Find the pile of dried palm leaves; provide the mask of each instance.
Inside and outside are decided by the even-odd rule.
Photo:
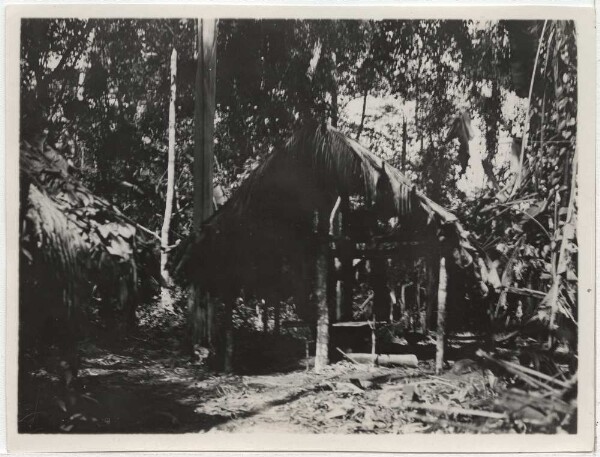
[[[100,282],[112,285],[110,292],[119,303],[125,304],[135,292],[137,285],[136,246],[146,241],[133,223],[116,208],[105,200],[95,195],[70,174],[68,162],[58,151],[42,143],[33,145],[23,140],[20,147],[21,194],[20,248],[22,262],[30,282],[54,281],[59,289],[64,291],[62,301],[70,309],[89,299],[93,286],[101,286]]]

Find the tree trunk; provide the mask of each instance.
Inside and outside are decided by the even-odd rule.
[[[446,309],[447,287],[447,275],[445,258],[441,256],[439,267],[438,305],[437,314],[437,329],[436,352],[436,361],[435,370],[437,374],[441,373],[443,368],[445,344],[445,329]]]
[[[337,70],[336,68],[337,64],[336,53],[332,51],[331,56],[332,70],[332,77],[333,87],[331,91],[331,95],[332,99],[331,104],[331,123],[333,127],[337,128],[339,115],[338,108],[338,89]]]
[[[328,229],[328,221],[327,214],[320,212],[316,216],[316,228],[315,232],[316,243],[314,281],[312,298],[317,310],[317,329],[316,342],[315,365],[315,371],[320,372],[329,362],[329,313],[327,297],[327,251],[328,245],[327,241]]]
[[[168,127],[168,151],[167,184],[164,218],[161,233],[160,273],[163,283],[161,290],[161,304],[163,308],[172,306],[172,299],[169,288],[171,285],[171,278],[167,268],[169,239],[169,235],[173,209],[175,174],[175,145],[176,113],[175,109],[176,97],[177,57],[177,50],[174,48],[171,55],[170,70],[171,68],[170,87],[169,122]]]
[[[202,223],[212,214],[213,208],[213,146],[215,103],[216,39],[216,21],[199,19],[198,23],[197,48],[197,65],[195,83],[194,131],[194,154],[193,177],[194,186],[193,207],[193,227],[194,231],[201,231]],[[205,293],[197,286],[191,286],[190,321],[192,337],[192,343],[199,343],[211,347],[214,341],[211,336],[214,332],[212,320],[214,316],[213,303]]]
[[[365,116],[366,110],[366,106],[368,93],[368,89],[365,87],[363,95],[363,102],[362,109],[361,118],[357,134],[356,136],[356,140],[358,141],[361,135],[364,128]]]
[[[202,223],[213,213],[213,185],[212,181],[213,175],[213,148],[214,134],[216,58],[216,21],[203,19],[199,21],[198,38],[198,55],[195,85],[196,99],[194,117],[195,126],[194,145],[194,217],[193,221],[194,229],[199,230]]]

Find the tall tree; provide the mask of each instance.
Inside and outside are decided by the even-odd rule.
[[[213,213],[213,147],[215,107],[216,71],[216,39],[217,25],[215,20],[198,19],[197,36],[197,62],[195,84],[194,137],[193,194],[193,229],[197,232],[201,232],[202,224]],[[189,318],[192,331],[192,338],[194,343],[200,343],[212,347],[214,343],[213,334],[214,308],[209,296],[195,285],[192,290],[190,299],[191,311]],[[229,342],[231,329],[227,328]]]
[[[161,244],[160,273],[163,283],[161,292],[162,306],[170,305],[171,297],[168,289],[171,285],[171,279],[167,267],[169,243],[169,237],[173,208],[175,180],[175,158],[176,126],[176,111],[175,107],[177,90],[177,50],[173,48],[170,61],[170,95],[169,114],[168,137],[168,156],[167,179],[167,186],[164,218],[161,233]]]

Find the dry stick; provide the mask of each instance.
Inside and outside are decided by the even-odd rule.
[[[336,350],[342,354],[342,356],[350,361],[355,364],[359,364],[359,362],[358,362],[349,356],[338,347],[336,347]]]
[[[515,369],[524,371],[524,372],[541,378],[554,383],[560,386],[565,388],[569,388],[570,386],[569,384],[560,380],[545,374],[527,367],[508,361],[503,361],[508,365],[514,367]]]
[[[522,371],[514,368],[509,365],[507,365],[505,361],[497,360],[492,357],[481,350],[478,350],[476,354],[479,356],[491,361],[497,364],[503,368],[510,373],[515,375],[519,377],[528,384],[533,387],[540,388],[544,389],[550,392],[557,393],[556,389],[546,384],[541,381],[526,374]]]
[[[405,416],[427,424],[440,425],[440,420],[438,417],[434,418],[425,416],[419,413],[406,412]],[[459,422],[448,419],[444,419],[445,423],[449,426],[457,427],[466,429],[475,433],[481,433],[481,428],[479,425],[475,425],[467,423]]]
[[[373,299],[374,295],[372,292],[364,301],[360,306],[360,309],[361,311],[365,309],[365,308],[372,299]]]
[[[448,407],[436,405],[430,405],[412,402],[402,404],[407,408],[414,409],[420,409],[428,411],[441,412],[441,413],[473,416],[490,418],[493,419],[508,419],[508,416],[504,413],[499,413],[487,411],[470,409],[455,407]]]
[[[558,305],[558,297],[559,287],[558,282],[560,279],[561,272],[559,270],[562,265],[566,263],[565,257],[566,253],[566,244],[565,227],[571,223],[572,216],[575,209],[575,198],[577,182],[576,183],[578,160],[576,147],[572,162],[571,181],[569,200],[567,211],[567,216],[561,232],[561,238],[559,252],[557,263],[554,269],[556,276],[554,280],[556,283],[556,291],[555,302],[551,308],[550,325],[553,325]],[[555,212],[557,209],[557,202],[555,205]],[[558,192],[557,194],[556,193],[558,199]]]
[[[430,375],[429,376],[432,381],[445,384],[454,388],[458,388],[458,386],[438,376]]]

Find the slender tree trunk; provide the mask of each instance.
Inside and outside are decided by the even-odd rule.
[[[213,212],[213,146],[215,103],[216,49],[216,21],[199,19],[198,24],[197,47],[197,65],[195,83],[194,136],[194,154],[193,177],[194,188],[193,205],[193,227],[194,231],[200,231],[203,223]],[[214,343],[212,336],[214,332],[213,325],[214,310],[209,308],[214,306],[207,294],[200,290],[198,286],[194,285],[191,290],[190,307],[190,324],[193,343],[200,343],[211,347]]]
[[[336,69],[337,63],[336,54],[333,50],[331,54],[332,70],[331,68],[332,74],[333,87],[331,93],[332,100],[331,113],[331,123],[333,127],[337,128],[339,115],[338,108],[338,91],[337,68]]]
[[[315,232],[316,244],[316,253],[313,292],[313,302],[315,303],[317,311],[317,329],[316,342],[315,365],[315,371],[320,372],[329,362],[329,313],[327,297],[327,253],[328,245],[327,241],[328,229],[328,220],[327,215],[323,212],[318,212],[315,216],[316,228]]]
[[[363,102],[362,109],[361,118],[358,131],[356,136],[356,140],[358,141],[362,133],[364,127],[366,108],[367,99],[368,93],[368,89],[365,87],[363,94]]]
[[[446,307],[447,289],[447,275],[445,258],[441,256],[439,267],[438,305],[437,314],[437,329],[436,352],[436,361],[435,370],[438,375],[443,369],[445,343],[446,338],[445,333]]]
[[[168,154],[167,177],[167,184],[164,215],[161,233],[161,253],[160,258],[161,292],[161,307],[164,309],[172,309],[173,302],[170,290],[172,281],[167,267],[170,226],[173,212],[174,189],[175,175],[175,146],[176,116],[175,105],[176,101],[177,55],[177,50],[174,48],[171,55],[170,66],[171,75],[170,78],[170,98],[169,113],[168,136]]]

